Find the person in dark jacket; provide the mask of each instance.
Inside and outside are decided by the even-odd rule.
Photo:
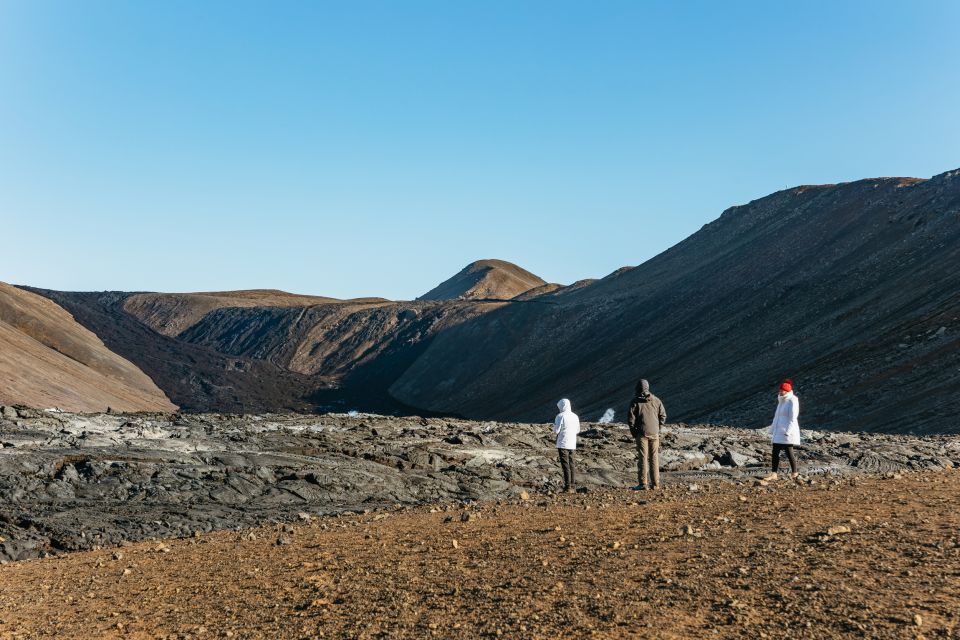
[[[659,464],[659,436],[660,428],[666,421],[666,413],[662,401],[651,393],[648,381],[642,378],[636,386],[636,396],[631,402],[628,415],[628,425],[636,443],[638,454],[638,483],[633,490],[644,490],[651,488],[651,480],[654,489],[660,489]]]

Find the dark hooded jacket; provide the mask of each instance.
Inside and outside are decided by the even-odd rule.
[[[642,436],[651,437],[659,437],[659,429],[666,421],[666,413],[662,401],[649,391],[649,385],[646,380],[641,380],[636,389],[637,395],[631,402],[628,415],[628,424],[632,434],[636,439]]]

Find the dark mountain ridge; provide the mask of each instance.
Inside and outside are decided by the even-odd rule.
[[[390,390],[396,397],[416,406],[478,417],[528,419],[549,414],[556,397],[571,396],[588,416],[613,406],[622,416],[637,378],[647,376],[677,419],[765,425],[772,414],[774,384],[787,375],[798,381],[807,424],[825,427],[893,431],[958,431],[960,304],[960,172],[952,171],[927,180],[892,178],[785,190],[729,210],[694,235],[642,265],[568,294],[558,306],[506,307],[441,335]],[[483,350],[464,350],[464,344],[485,344]]]
[[[110,347],[142,368],[184,410],[326,410],[336,406],[377,411],[455,415],[481,419],[544,420],[553,416],[556,398],[567,396],[584,417],[594,419],[610,406],[622,417],[638,377],[649,378],[673,419],[764,426],[772,415],[775,385],[785,376],[797,381],[804,427],[885,431],[960,432],[960,274],[960,170],[929,179],[887,178],[788,189],[730,209],[687,239],[641,265],[565,287],[550,284],[509,263],[480,260],[416,301],[338,300],[293,295],[275,291],[202,294],[84,294],[34,290],[60,303]]]

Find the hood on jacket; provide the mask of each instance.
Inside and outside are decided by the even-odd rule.
[[[563,399],[560,400],[557,404],[557,406],[560,412],[563,413],[571,411],[572,405],[569,399]]]
[[[645,379],[641,379],[637,384],[635,390],[637,396],[645,395],[650,393],[650,387],[649,382]]]

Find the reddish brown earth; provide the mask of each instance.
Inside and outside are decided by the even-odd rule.
[[[960,629],[960,515],[955,508],[960,472],[949,471],[890,478],[819,479],[815,485],[709,482],[692,489],[684,482],[656,494],[611,489],[577,496],[534,496],[528,501],[384,511],[241,532],[227,532],[0,566],[0,638],[203,638],[422,637],[775,638],[956,638]]]
[[[171,411],[177,408],[148,376],[129,361],[110,351],[96,335],[80,324],[67,312],[49,299],[0,282],[0,405],[24,404],[45,408],[57,407],[67,411],[104,411],[109,407],[122,411]]]

